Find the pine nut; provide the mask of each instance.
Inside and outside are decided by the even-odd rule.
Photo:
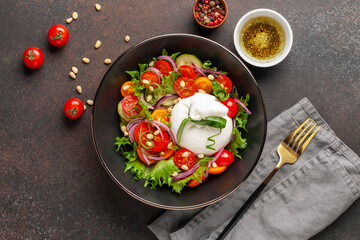
[[[72,15],[72,17],[75,21],[78,17],[78,13],[77,12],[73,12]]]
[[[153,96],[151,95],[149,95],[146,97],[146,101],[149,102],[152,100]]]
[[[215,79],[213,75],[211,74],[209,74],[208,77],[209,80],[214,80]]]
[[[186,171],[190,169],[185,165],[182,165],[181,168],[182,169]]]
[[[152,147],[153,143],[149,141],[147,141],[146,144],[148,147]]]
[[[214,168],[218,167],[218,166],[215,161],[214,163],[213,161],[212,166]]]
[[[198,153],[198,158],[204,158],[204,154],[200,153],[199,155]]]
[[[177,104],[178,102],[178,100],[176,98],[174,101],[173,99],[173,104]]]
[[[167,112],[171,113],[172,112],[172,108],[170,106],[167,110]]]
[[[151,86],[148,87],[150,88],[148,88],[150,92],[153,92],[154,90],[155,89]]]
[[[71,78],[76,79],[76,76],[74,72],[70,72],[69,75]]]
[[[162,156],[166,154],[164,152],[159,152],[161,153],[158,155]]]
[[[180,98],[177,98],[178,103],[179,102],[183,99],[179,97]]]
[[[121,125],[121,130],[122,132],[126,132],[127,130],[126,126],[124,124],[122,127]]]
[[[221,82],[220,87],[221,88],[222,88],[223,90],[224,86]]]
[[[170,175],[173,177],[174,177],[178,176],[178,172],[174,172]]]
[[[129,135],[127,131],[125,131],[124,134],[124,136],[128,136]]]
[[[87,108],[86,105],[84,105],[84,112]]]
[[[124,39],[126,41],[124,42],[129,42],[130,40],[130,36],[126,35]]]
[[[183,88],[185,87],[185,83],[182,79],[182,81],[180,81],[180,87]]]
[[[131,87],[129,85],[125,85],[124,87],[123,85],[123,90],[125,91],[129,89]]]
[[[154,138],[154,135],[149,133],[149,134],[146,135],[146,138],[150,140]]]
[[[171,148],[173,145],[172,141],[171,143],[170,141],[167,146],[167,148]]]
[[[201,93],[205,93],[207,92],[202,89],[198,89],[198,92]]]
[[[77,68],[73,66],[72,68],[72,72],[75,74],[79,73],[78,72],[78,68]]]
[[[76,89],[76,90],[80,95],[82,92],[82,87],[81,86],[77,86]]]
[[[81,59],[83,60],[82,61],[87,64],[90,62],[90,59],[85,57]]]
[[[161,132],[158,130],[157,129],[154,133],[155,136],[159,134]]]
[[[149,66],[153,67],[154,65],[154,61],[151,61],[149,64]]]
[[[72,22],[73,18],[67,18],[66,21],[69,25],[71,22]]]
[[[182,155],[182,157],[188,157],[189,155],[189,154],[186,150]]]
[[[149,84],[149,81],[145,79],[144,79],[141,81],[145,84]]]
[[[93,100],[87,100],[87,104],[91,106],[93,105]]]
[[[95,7],[97,11],[100,11],[101,7],[101,5],[99,4],[95,4]]]
[[[97,40],[94,47],[97,49],[101,46],[101,41],[99,40]]]
[[[111,59],[105,59],[104,62],[106,64],[111,64]]]

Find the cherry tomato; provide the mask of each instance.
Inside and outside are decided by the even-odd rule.
[[[174,162],[176,166],[182,169],[183,165],[184,165],[189,169],[191,169],[195,164],[195,154],[190,151],[184,148],[180,149],[175,153],[174,159]]]
[[[146,163],[145,159],[143,157],[140,147],[137,147],[136,151],[139,158],[142,162]],[[154,155],[154,153],[144,148],[144,150],[143,148],[144,154],[153,155]],[[152,164],[157,161],[154,160],[151,160],[149,159],[150,164]]]
[[[224,149],[220,156],[219,157],[216,161],[217,166],[227,166],[233,163],[234,159],[234,155],[228,150]],[[215,153],[214,155],[216,155]]]
[[[64,26],[60,24],[56,24],[51,27],[48,32],[48,40],[50,43],[52,45],[56,47],[60,47],[65,45],[68,42],[69,38],[69,33],[68,29]]]
[[[162,60],[158,60],[157,62],[156,60],[154,67],[157,69],[163,74],[167,76],[168,76],[171,71],[173,70],[172,66],[168,61]]]
[[[227,76],[223,75],[219,75],[219,78],[221,79],[217,79],[218,83],[223,85],[225,90],[226,90],[227,93],[230,93],[232,90],[233,85],[232,82]]]
[[[140,105],[138,100],[136,96],[132,95],[128,95],[122,99],[122,105],[124,112],[132,117],[136,117],[137,116],[141,113],[142,109],[141,105]]]
[[[174,154],[175,150],[171,148],[167,148],[163,150],[164,153],[163,158],[166,159],[170,158],[173,154]],[[173,143],[172,145],[174,145]]]
[[[79,99],[75,98],[68,99],[64,106],[64,112],[65,116],[71,119],[75,119],[79,118],[82,114],[84,110],[84,106],[83,102]]]
[[[199,185],[201,183],[199,181],[195,179],[191,179],[187,184],[188,187],[195,187]],[[201,176],[200,179],[202,181],[204,177],[205,176]]]
[[[195,78],[195,74],[193,68],[191,66],[187,65],[183,65],[179,67],[179,70],[181,74],[181,76],[190,77],[188,78],[193,79]]]
[[[197,89],[195,83],[188,77],[180,77],[175,81],[174,86],[175,91],[178,93],[181,98],[186,98],[194,95],[195,94]],[[184,82],[184,84],[182,87],[182,83],[180,82]]]
[[[121,93],[123,97],[126,97],[128,95],[134,94],[134,90],[132,86],[133,86],[133,82],[132,81],[128,81],[124,83],[121,88]]]
[[[43,64],[44,58],[43,52],[39,48],[35,47],[30,47],[25,50],[23,54],[23,61],[27,68],[36,69],[40,67]]]
[[[170,115],[168,111],[164,109],[157,109],[152,112],[152,116],[154,120],[165,123],[165,124],[169,125],[170,121],[170,116],[168,115]]]
[[[228,98],[227,100],[220,102],[228,108],[228,117],[232,118],[237,115],[238,110],[238,106],[235,100],[231,98]]]
[[[215,175],[219,174],[225,171],[227,167],[228,166],[223,166],[213,167],[211,166],[209,170],[209,173]]]
[[[167,132],[163,130],[161,130],[163,137],[164,138],[162,138],[160,133],[155,136],[154,137],[154,138],[150,140],[151,143],[151,140],[153,145],[148,149],[154,152],[160,152],[166,149],[169,143],[170,139],[170,138]]]
[[[140,78],[140,85],[148,87],[148,86],[152,86],[154,89],[157,88],[160,80],[158,76],[153,72],[149,71],[147,71],[142,74]],[[146,80],[150,83],[145,84],[142,82],[145,80]]]

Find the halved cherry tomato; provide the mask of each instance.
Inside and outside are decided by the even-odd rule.
[[[168,115],[170,115],[168,111],[164,109],[157,109],[153,111],[152,114],[153,119],[157,121],[162,122],[169,125],[170,121],[170,116]]]
[[[216,161],[217,166],[227,166],[233,163],[234,159],[234,155],[228,150],[226,149],[225,148],[219,157]],[[216,154],[217,153],[213,154],[216,155]]]
[[[156,60],[154,67],[157,69],[163,74],[167,76],[168,76],[171,71],[173,70],[172,66],[168,61],[162,60],[158,60],[157,62]]]
[[[194,81],[187,77],[180,77],[175,81],[174,86],[175,91],[178,93],[181,98],[186,98],[192,96],[196,93],[196,86],[194,82]],[[182,83],[183,81],[184,85],[182,87]]]
[[[65,45],[68,42],[69,38],[69,32],[67,28],[63,25],[59,24],[56,24],[51,27],[48,32],[48,40],[50,43],[52,45],[56,47],[60,47]]]
[[[136,96],[132,95],[128,95],[122,99],[122,105],[124,112],[132,117],[138,116],[141,113],[142,109],[142,108]]]
[[[193,79],[195,78],[195,74],[193,68],[191,66],[187,65],[183,65],[178,68],[180,73],[181,73],[181,76],[190,77],[188,78]]]
[[[228,114],[227,114],[229,118],[232,118],[237,114],[238,110],[238,106],[235,100],[231,98],[228,98],[227,100],[220,102],[228,108]]]
[[[23,61],[26,67],[30,68],[31,69],[36,69],[40,67],[43,64],[44,60],[44,55],[40,48],[34,47],[30,47],[26,49],[23,54]]]
[[[139,158],[142,162],[146,163],[145,159],[143,157],[141,152],[140,147],[137,147],[136,151]],[[150,155],[154,155],[151,153],[152,152],[146,149],[144,149],[144,152],[149,154]],[[152,164],[157,161],[154,160],[151,160],[149,159],[150,164]]]
[[[164,153],[163,158],[166,159],[170,158],[173,154],[174,154],[175,150],[171,148],[165,148],[167,149],[163,150]]]
[[[228,166],[223,166],[213,167],[211,166],[209,170],[209,173],[214,175],[219,174],[225,171],[227,167]]]
[[[147,71],[142,74],[140,78],[140,85],[145,86],[145,87],[152,86],[154,89],[157,88],[160,81],[159,77],[153,72]],[[150,83],[144,85],[143,80],[147,80]]]
[[[183,149],[179,149],[175,154],[174,158],[174,162],[176,166],[182,169],[183,165],[184,165],[189,169],[191,169],[195,164],[195,154],[188,150],[189,149],[181,148]]]
[[[227,76],[223,75],[219,75],[219,78],[221,79],[217,79],[218,83],[223,85],[225,90],[226,90],[227,93],[230,93],[232,90],[233,85],[232,82]]]
[[[191,179],[187,184],[188,187],[195,187],[199,185],[201,183],[199,181],[195,179]],[[204,177],[205,176],[201,176],[200,179],[202,181]]]
[[[200,77],[195,80],[195,84],[197,88],[197,89],[201,89],[207,93],[210,94],[212,90],[213,87],[210,80],[206,77]]]
[[[132,86],[133,86],[133,82],[132,81],[128,81],[124,83],[121,88],[121,93],[123,97],[127,97],[125,96],[130,95],[134,94],[134,90]]]

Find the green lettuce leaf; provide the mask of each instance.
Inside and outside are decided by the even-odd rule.
[[[165,184],[166,184],[171,187],[172,182],[172,178],[171,174],[174,172],[180,172],[180,170],[174,163],[173,158],[168,159],[170,160],[165,160],[159,161],[153,166],[150,167],[153,168],[149,171],[145,177],[146,178],[145,187],[149,185],[151,185],[151,189],[155,189],[157,185],[161,186]]]

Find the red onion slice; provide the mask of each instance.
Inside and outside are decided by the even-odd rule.
[[[169,99],[175,99],[179,97],[179,95],[177,94],[168,94],[159,99],[155,105],[154,106],[155,109],[162,108],[169,108],[167,107],[161,107],[161,104],[165,101]]]
[[[150,71],[156,74],[159,78],[160,80],[163,75],[159,70],[153,67],[149,67],[146,69],[146,71]]]
[[[250,116],[252,113],[250,111],[239,99],[235,98],[233,99],[242,106],[248,113]]]
[[[134,124],[129,128],[127,128],[128,134],[129,139],[132,144],[134,141],[134,134],[135,128],[143,121],[139,122],[138,122]]]
[[[160,55],[162,56],[157,57],[157,59],[164,60],[168,61],[172,66],[175,71],[179,70],[178,69],[176,65],[176,64],[172,58],[166,55]]]
[[[202,75],[206,77],[206,74],[202,71],[203,70],[199,68],[194,64],[192,64],[194,69],[198,72],[202,74]]]
[[[148,166],[150,166],[150,162],[147,156],[146,157],[146,153],[145,155],[142,149],[143,148],[140,148],[140,151],[143,158],[145,162]]]
[[[173,143],[176,143],[176,140],[174,135],[169,127],[165,124],[161,122],[154,120],[153,120],[150,122],[154,125],[158,125],[156,126],[161,127],[165,129],[165,131],[169,134],[171,139],[172,139]]]
[[[190,169],[186,171],[179,173],[177,176],[173,177],[173,181],[176,181],[181,180],[191,175],[199,168],[200,164],[200,162],[197,163]]]
[[[152,120],[151,122],[154,127],[160,132],[161,139],[163,140],[164,138],[162,131],[162,130],[158,125],[153,123],[153,121],[154,121],[156,120]]]
[[[213,75],[226,75],[226,73],[221,72],[212,70],[210,69],[203,69],[201,70],[205,73],[209,73]]]
[[[148,109],[153,110],[155,109],[153,105],[150,104],[145,100],[144,93],[142,93],[141,98],[140,100],[146,104]]]
[[[207,169],[202,180],[202,182],[204,182],[208,176],[209,174],[209,170],[211,166],[211,164],[217,160],[220,156],[224,150],[225,148],[226,147],[222,147],[214,157],[214,158],[209,161],[207,167]]]

